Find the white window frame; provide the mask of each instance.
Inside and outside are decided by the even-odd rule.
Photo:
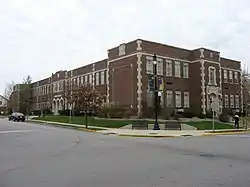
[[[105,84],[105,71],[101,71],[101,84],[100,82],[101,85]]]
[[[237,93],[235,96],[235,108],[238,108],[236,109],[240,108],[239,95]]]
[[[233,84],[233,71],[229,71],[229,83],[232,84]]]
[[[153,67],[154,69],[153,62],[153,57],[151,57],[147,56],[146,59],[146,73],[149,74],[153,74],[153,70],[154,72]]]
[[[89,84],[93,85],[91,84],[93,84],[92,74],[89,74]]]
[[[225,108],[229,108],[229,96],[230,95],[226,94],[224,96],[224,106]]]
[[[230,94],[230,108],[234,108],[234,95]]]
[[[189,78],[189,63],[185,62],[183,64],[183,78]]]
[[[81,85],[84,85],[84,76],[81,76]]]
[[[181,91],[175,91],[175,107],[178,108],[182,108],[182,95]]]
[[[190,106],[190,97],[189,92],[184,92],[184,108],[189,108]]]
[[[209,75],[208,73],[209,79],[209,80],[208,84],[211,85],[217,85],[216,79],[217,81],[216,72],[216,68],[214,66],[210,66],[209,69],[209,73],[208,71]],[[213,80],[214,79],[212,83],[211,81],[211,71],[215,72],[212,74],[214,74],[213,78],[214,76]]]
[[[166,62],[166,76],[172,77],[173,73],[173,64],[172,60],[167,59]]]
[[[224,69],[223,71],[223,75],[224,83],[228,83],[228,71]]]
[[[170,108],[173,107],[173,91],[171,90],[167,90],[166,93],[166,106]]]
[[[234,74],[234,83],[237,84],[238,84],[238,72],[235,71]]]
[[[157,68],[156,72],[157,70],[157,75],[163,75],[163,60],[161,59],[157,59]]]
[[[100,84],[99,75],[100,77],[99,73],[101,72],[96,72],[95,75],[95,82],[97,86]]]
[[[86,74],[84,77],[84,84],[87,84],[88,82],[88,76]]]
[[[174,62],[175,64],[175,77],[181,78],[181,65],[180,61],[176,61]]]

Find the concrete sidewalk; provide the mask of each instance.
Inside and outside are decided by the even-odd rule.
[[[123,129],[108,129],[110,130],[98,131],[104,134],[111,135],[127,136],[142,137],[172,137],[199,136],[208,136],[215,135],[232,134],[245,133],[248,131],[241,129],[238,130],[234,129],[226,129],[213,131],[209,130],[164,130],[141,130]]]

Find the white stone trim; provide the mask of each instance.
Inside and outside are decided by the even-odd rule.
[[[107,99],[106,97],[106,103],[109,103],[110,102],[109,95],[110,97],[109,90],[110,92],[109,85],[110,87],[109,82],[109,68],[110,70],[109,65],[109,61],[107,61],[107,67],[106,71],[107,69],[106,74],[106,80],[107,90],[106,95]]]
[[[142,66],[141,68],[142,64],[142,54],[138,53],[140,54],[137,54],[137,103],[138,103],[137,107],[138,111],[137,115],[139,116],[141,115],[142,103],[141,104],[142,100]]]
[[[126,45],[124,43],[119,46],[119,51],[118,55],[121,56],[126,54]]]
[[[243,82],[242,77],[243,75],[241,70],[240,79],[240,104],[242,114],[244,110],[243,107],[243,98],[244,100],[243,96],[244,98],[243,93]]]
[[[127,55],[117,58],[110,60],[108,60],[108,64],[109,63],[123,59],[128,58],[134,56],[135,56],[140,52],[137,52]]]
[[[201,93],[202,91],[201,96],[201,102],[202,114],[206,114],[206,98],[205,94],[206,96],[205,91],[205,73],[204,60],[202,60],[200,61],[201,65],[201,69],[200,67],[201,73]]]
[[[220,68],[223,69],[224,71],[224,69],[229,71],[242,72],[241,70],[229,68],[223,67]]]
[[[204,59],[205,62],[208,62],[214,64],[220,65],[220,62],[217,62]],[[191,61],[191,63],[200,62],[202,60],[193,60],[195,61]]]
[[[141,43],[142,45],[142,41],[141,40],[137,40],[137,51],[141,51],[142,50]]]
[[[163,58],[165,60],[170,60],[179,61],[183,62],[183,61],[191,63],[189,62],[193,62],[185,59],[183,59],[173,58],[168,56],[158,55],[156,56],[159,58]],[[144,52],[139,52],[143,55],[148,56],[152,56],[153,58],[153,54]]]

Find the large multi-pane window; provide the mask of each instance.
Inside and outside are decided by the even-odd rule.
[[[99,72],[98,72],[94,75],[97,75],[95,77],[96,85],[99,85]]]
[[[224,77],[223,75],[224,78],[224,83],[228,83],[228,71],[224,69],[223,72]]]
[[[172,77],[172,60],[166,60],[166,76],[168,76]]]
[[[189,64],[187,63],[183,63],[183,78],[188,78],[189,76]]]
[[[105,84],[105,71],[102,71],[101,74],[101,84],[100,82],[101,85]]]
[[[229,98],[228,94],[225,94],[224,97],[224,104],[225,108],[229,108]]]
[[[181,69],[180,62],[179,61],[175,61],[175,77],[181,77]]]
[[[176,91],[175,94],[175,106],[178,108],[182,107],[181,98],[181,92],[180,91]]]
[[[239,104],[240,106],[239,101],[239,95],[236,94],[235,97],[235,108],[239,108]]]
[[[216,71],[215,67],[209,67],[209,84],[212,85],[216,85]]]
[[[189,96],[189,92],[184,92],[184,108],[189,108],[190,107]]]
[[[229,82],[232,83],[233,83],[233,72],[231,71],[229,71]]]
[[[230,97],[230,108],[234,108],[234,95],[231,94]]]
[[[169,90],[167,90],[166,93],[166,106],[169,107],[173,107],[173,91]]]
[[[238,72],[234,72],[234,80],[235,84],[238,84]]]

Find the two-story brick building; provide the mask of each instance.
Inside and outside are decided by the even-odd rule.
[[[144,40],[138,39],[131,42],[122,44],[107,51],[107,59],[102,60],[79,68],[67,71],[59,71],[51,75],[51,77],[32,83],[33,96],[32,99],[33,103],[32,110],[40,110],[46,106],[50,105],[54,114],[58,114],[58,110],[68,107],[66,98],[67,90],[70,86],[90,83],[101,93],[106,95],[108,103],[112,102],[121,105],[129,106],[137,111],[137,115],[141,114],[144,107],[148,107],[153,105],[153,92],[150,83],[152,79],[153,69],[152,58],[155,53],[157,56],[157,71],[159,78],[159,89],[161,93],[161,106],[182,111],[191,107],[196,107],[201,113],[205,114],[211,107],[210,103],[212,99],[218,102],[218,111],[228,108],[240,112],[243,108],[242,86],[241,79],[241,62],[221,57],[220,52],[204,48],[190,50]]]

